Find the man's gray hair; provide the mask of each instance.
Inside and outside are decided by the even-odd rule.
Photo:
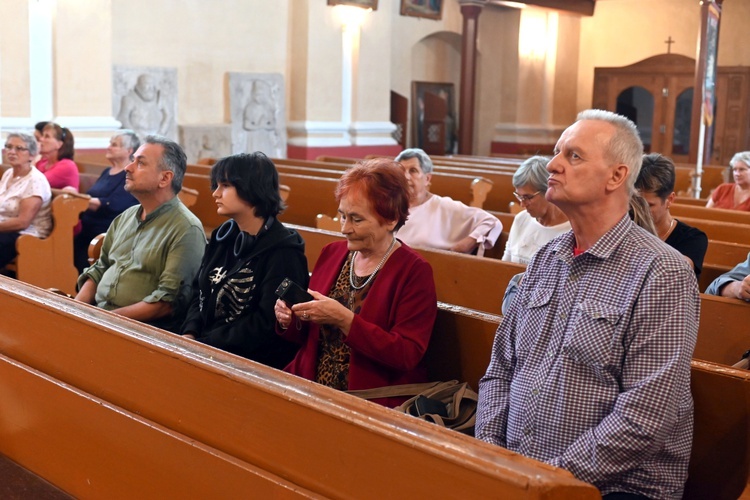
[[[114,135],[113,138],[121,138],[122,142],[122,146],[127,149],[131,149],[133,153],[140,147],[140,140],[136,133],[132,130],[128,129],[123,129]]]
[[[746,166],[750,168],[750,151],[739,152],[735,153],[729,163],[731,168],[733,168],[736,162],[742,162]]]
[[[145,143],[161,145],[164,150],[159,167],[162,170],[168,170],[173,172],[174,174],[171,184],[172,190],[176,195],[182,190],[182,184],[187,164],[187,157],[180,145],[173,141],[165,137],[156,135],[150,135],[145,138]]]
[[[17,138],[23,141],[28,149],[28,150],[33,161],[38,152],[38,145],[36,140],[33,134],[29,134],[20,132],[13,132],[8,134],[6,140],[13,138]]]
[[[412,158],[417,158],[419,162],[421,170],[425,173],[428,174],[432,173],[433,169],[433,165],[432,161],[425,151],[419,148],[410,148],[402,151],[395,159],[396,162],[400,162],[403,160],[408,160]]]
[[[629,173],[626,184],[631,195],[635,192],[635,183],[640,170],[643,154],[643,145],[636,126],[633,122],[624,116],[608,111],[596,109],[589,109],[579,113],[576,121],[587,120],[593,120],[604,121],[614,126],[615,132],[609,141],[607,155],[613,163],[623,163],[629,167]]]
[[[545,193],[548,187],[547,182],[550,174],[546,168],[550,158],[545,156],[536,155],[529,158],[522,162],[514,174],[512,180],[513,187],[517,189],[527,185],[531,186],[531,189]]]

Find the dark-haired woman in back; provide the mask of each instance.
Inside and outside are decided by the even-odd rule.
[[[79,169],[73,160],[74,152],[74,139],[72,131],[50,121],[43,129],[42,136],[39,142],[39,153],[41,158],[36,165],[37,169],[44,174],[52,189],[61,189],[69,187],[79,190]]]
[[[669,208],[674,202],[675,168],[672,160],[657,153],[644,155],[642,166],[636,181],[635,186],[648,204],[656,231],[657,236],[666,243],[676,249],[691,266],[695,270],[696,278],[700,278],[704,258],[708,244],[708,239],[705,233],[674,218],[670,213]]]
[[[279,337],[275,332],[274,306],[276,299],[275,290],[286,277],[306,288],[308,281],[307,261],[304,252],[304,242],[297,232],[282,225],[275,217],[285,208],[280,196],[278,175],[274,164],[261,152],[250,154],[240,154],[220,159],[211,169],[211,181],[218,214],[231,218],[214,231],[207,246],[194,288],[194,296],[181,332],[185,336],[218,348],[276,368],[283,368],[293,357],[299,347]]]

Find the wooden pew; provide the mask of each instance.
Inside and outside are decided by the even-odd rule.
[[[750,432],[750,371],[734,369],[714,363],[693,360],[691,368],[691,385],[695,408],[694,415],[694,439],[684,499],[689,500],[749,498],[750,494]]]
[[[677,204],[695,206],[705,207],[708,201],[708,198],[697,198],[686,196],[675,196],[675,203]]]
[[[750,212],[733,210],[729,210],[714,208],[707,208],[704,206],[693,206],[676,203],[670,206],[670,213],[675,217],[681,220],[683,217],[703,219],[711,221],[725,222],[743,224],[750,224]]]
[[[18,280],[45,288],[56,288],[66,293],[74,294],[78,272],[74,265],[73,254],[73,229],[78,222],[80,213],[88,208],[88,196],[63,193],[54,196],[51,204],[53,227],[49,236],[43,239],[30,235],[21,235],[16,242],[16,248],[18,255],[12,265],[8,266],[10,270],[14,271]]]
[[[718,185],[727,181],[728,168],[724,166],[709,165],[703,167],[703,172],[701,180],[701,193],[704,198]],[[674,190],[679,194],[692,192],[693,183],[692,181],[696,165],[676,163],[675,166],[675,186]]]
[[[142,324],[10,280],[0,279],[0,308],[16,313],[0,324],[0,394],[3,400],[3,424],[0,428],[0,452],[74,497],[127,498],[139,497],[208,498],[250,495],[254,497],[399,498],[451,497],[462,498],[517,498],[536,499],[599,498],[599,492],[566,472],[466,436]]]
[[[282,222],[310,226],[314,226],[317,214],[324,213],[332,216],[336,214],[338,209],[338,204],[335,200],[334,193],[338,178],[299,174],[279,171],[279,181],[288,191],[295,193],[293,198],[287,205],[287,209],[278,217]],[[192,210],[202,221],[207,234],[227,219],[216,214],[216,207],[211,193],[209,175],[210,167],[199,165],[188,165],[188,171],[185,175],[184,185],[199,190],[199,200]]]
[[[705,232],[709,240],[746,244],[750,243],[750,224],[744,224],[710,220],[688,217],[679,217],[680,220],[686,224],[700,229]]]
[[[512,176],[515,171],[515,167],[505,167],[501,169],[484,168],[480,165],[465,164],[457,161],[449,162],[439,162],[434,159],[434,173],[431,191],[439,195],[450,196],[471,206],[477,206],[488,211],[508,212],[509,203],[515,200],[513,193]],[[476,203],[469,203],[461,198],[456,198],[457,194],[446,191],[436,176],[445,174],[473,176],[491,181],[491,187],[484,195],[484,202],[480,205]],[[352,164],[359,160],[352,158],[345,158],[325,156],[317,158],[326,165],[338,161],[340,165]],[[476,191],[473,198],[477,198]]]
[[[450,172],[435,171],[431,181],[431,191],[439,195],[447,196],[471,206],[483,208],[493,188],[493,181],[482,176],[476,175],[472,172],[462,173],[456,171]],[[280,173],[285,172],[326,177],[339,178],[346,169],[350,168],[352,164],[342,164],[307,161],[301,161],[285,159],[273,159]]]
[[[742,301],[728,298],[701,294],[701,310],[698,336],[693,356],[694,359],[719,363],[730,366],[739,361],[742,354],[750,348],[750,338],[748,326],[750,325],[750,305]]]

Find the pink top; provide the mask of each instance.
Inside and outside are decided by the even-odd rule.
[[[67,159],[63,159],[58,161],[49,167],[47,158],[43,158],[36,164],[37,169],[43,173],[47,179],[51,188],[57,189],[61,189],[68,186],[72,186],[78,190],[79,188],[79,173],[78,168],[74,161]]]

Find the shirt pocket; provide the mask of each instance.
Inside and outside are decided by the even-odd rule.
[[[625,312],[623,308],[592,300],[584,300],[575,306],[574,311],[575,316],[563,345],[563,353],[574,362],[597,368],[601,368],[612,364],[616,355],[615,342],[618,337],[618,332]]]
[[[526,302],[525,306],[527,313],[523,316],[523,320],[516,329],[517,335],[515,345],[517,355],[521,359],[525,359],[530,351],[538,342],[540,331],[543,327],[541,323],[542,319],[547,316],[547,310],[551,305],[555,290],[552,288],[538,286],[528,291],[525,298]]]

